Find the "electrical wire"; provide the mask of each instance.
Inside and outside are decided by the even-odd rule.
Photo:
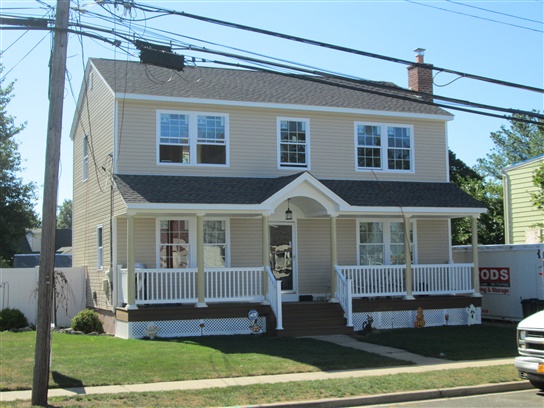
[[[487,12],[505,16],[530,22],[536,23],[541,25],[544,24],[544,22],[542,21],[535,20],[518,16],[513,15],[508,13],[504,13],[497,11],[484,8],[472,5],[451,0],[443,0],[445,1],[454,4],[462,6],[476,9]]]
[[[477,19],[483,20],[513,27],[532,31],[540,33],[544,33],[544,31],[539,29],[535,29],[515,24],[500,21],[484,17],[474,15],[457,11],[452,10],[441,7],[431,5],[426,3],[422,3],[411,0],[405,0],[406,2],[435,9],[460,15],[471,17]]]

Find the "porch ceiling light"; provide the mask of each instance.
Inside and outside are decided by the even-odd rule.
[[[285,212],[285,219],[288,220],[292,220],[293,214],[293,213],[290,209],[290,199],[288,199],[288,207],[286,211]]]

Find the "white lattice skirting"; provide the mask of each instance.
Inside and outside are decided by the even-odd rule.
[[[160,338],[191,337],[219,335],[229,335],[254,334],[254,322],[246,318],[225,318],[223,319],[206,319],[159,321],[131,322],[116,322],[116,337],[125,338],[141,338],[146,337],[145,331],[150,326],[155,326],[159,329],[155,337]],[[266,332],[266,317],[259,317],[256,323],[262,334]]]
[[[354,329],[357,331],[362,329],[363,322],[367,321],[369,315],[373,318],[372,328],[379,329],[413,328],[417,319],[417,310],[410,310],[408,311],[363,312],[354,313],[353,317]],[[450,325],[454,326],[476,324],[481,324],[481,308],[477,307],[471,312],[468,308],[446,309],[435,309],[423,310],[423,318],[425,322],[425,327]]]

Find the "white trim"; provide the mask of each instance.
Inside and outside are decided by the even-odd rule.
[[[392,173],[411,174],[415,173],[415,143],[414,124],[385,123],[358,121],[354,121],[354,139],[355,147],[354,151],[355,159],[355,170],[358,172],[383,172]],[[373,168],[359,167],[358,162],[358,147],[359,149],[357,129],[359,125],[364,126],[372,126],[380,128],[380,144],[379,148],[381,156],[381,167],[377,168]],[[388,169],[388,150],[396,147],[389,147],[387,129],[391,127],[398,128],[407,128],[410,132],[410,149],[402,148],[402,150],[409,150],[410,156],[410,170],[394,169]]]
[[[298,295],[298,258],[297,231],[298,229],[296,219],[295,221],[294,217],[292,221],[273,221],[272,219],[268,225],[268,232],[270,235],[271,228],[275,225],[287,225],[291,227],[291,262],[292,278],[293,288],[289,290],[284,290],[282,286],[282,299],[284,302],[289,299],[283,295]]]
[[[205,223],[208,221],[221,221],[225,222],[225,267],[227,268],[231,267],[231,244],[230,239],[231,241],[230,230],[230,218],[226,217],[203,217],[204,229],[205,234]],[[209,267],[205,265],[205,269]],[[204,244],[204,248],[207,246]]]
[[[301,171],[307,170],[311,170],[310,143],[310,118],[279,117],[276,118],[276,119],[277,150],[277,168],[281,170],[292,170],[297,169]],[[306,128],[305,131],[305,137],[306,137],[304,145],[305,145],[305,165],[301,166],[291,165],[288,163],[283,164],[281,160],[281,147],[282,143],[281,138],[281,121],[294,122],[300,122],[305,123]]]
[[[439,115],[392,111],[384,111],[365,109],[307,105],[257,102],[205,99],[161,96],[121,93],[115,95],[119,99],[127,99],[156,102],[170,102],[209,105],[220,105],[242,107],[263,108],[307,111],[337,113],[342,113],[377,116],[392,117],[399,117],[415,119],[424,119],[440,121],[450,121],[454,119],[453,115]]]
[[[82,140],[82,181],[84,182],[88,179],[89,167],[89,152],[88,135],[85,133]]]
[[[207,167],[220,167],[222,168],[231,166],[229,158],[230,154],[229,125],[230,127],[229,117],[229,113],[190,111],[183,110],[157,109],[156,112],[156,165],[161,166],[184,166]],[[161,135],[160,130],[162,114],[174,114],[187,116],[188,119],[189,163],[170,162],[160,162],[160,141]],[[198,143],[198,116],[214,116],[223,118],[224,122],[224,144],[217,144],[217,146],[225,146],[225,164],[198,163],[198,146],[203,143]]]

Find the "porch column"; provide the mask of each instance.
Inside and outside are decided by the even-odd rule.
[[[127,222],[127,287],[127,304],[125,308],[128,310],[137,308],[135,300],[135,255],[135,245],[134,222],[134,215],[128,215]]]
[[[268,304],[270,303],[267,298],[268,290],[268,274],[267,269],[270,265],[270,247],[269,224],[269,216],[263,214],[262,219],[262,251],[263,273],[262,290],[263,300],[263,304]]]
[[[404,236],[405,258],[405,276],[406,294],[405,299],[414,299],[413,294],[413,277],[411,249],[410,234],[410,215],[404,215]]]
[[[207,307],[205,300],[205,282],[204,259],[204,233],[203,218],[203,214],[197,214],[197,237],[196,241],[197,251],[197,294],[197,302],[196,307]]]
[[[473,266],[473,288],[474,290],[473,297],[481,297],[480,289],[479,272],[479,267],[478,244],[478,217],[473,215],[471,221],[472,239]]]
[[[337,216],[335,215],[331,215],[330,220],[330,235],[331,267],[331,297],[330,302],[338,302],[335,296],[337,289],[337,284],[335,267],[338,263],[337,258],[337,228],[336,224]]]

